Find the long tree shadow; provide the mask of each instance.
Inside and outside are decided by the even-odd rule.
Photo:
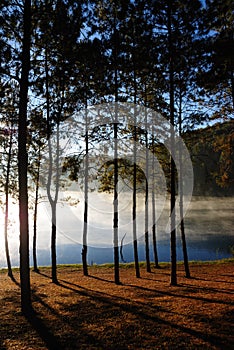
[[[219,277],[227,277],[228,279],[233,278],[233,283],[232,281],[228,281],[224,279],[217,279],[217,275],[213,274],[209,272],[209,279],[206,273],[199,272],[199,277],[193,275],[193,271],[189,271],[191,272],[191,277],[188,279],[194,280],[198,280],[215,283],[221,283],[234,284],[234,275],[233,273],[227,274],[219,274]],[[161,266],[161,269],[159,269],[153,268],[156,270],[152,270],[152,272],[147,276],[149,277],[141,277],[142,279],[155,280],[151,276],[158,273],[161,275],[169,276],[170,278],[170,274],[169,272],[165,272],[163,271],[164,267],[165,269],[168,267]],[[180,273],[184,272],[182,269],[177,271]],[[206,278],[202,278],[201,275],[204,275],[205,277]]]
[[[12,282],[18,286],[20,286],[20,284],[15,278],[13,274],[14,273],[10,273],[10,275],[8,272],[8,276]]]
[[[206,274],[206,278],[198,277],[191,275],[191,277],[187,280],[195,280],[216,283],[225,283],[233,285],[234,283],[234,281],[229,281],[217,279],[217,275],[210,275],[209,273],[209,279],[208,279]],[[152,281],[153,280],[157,281],[154,278],[150,277],[150,274],[149,275],[149,277],[141,277],[141,279],[148,280]],[[162,275],[169,276],[170,278],[170,273],[162,272],[164,273],[160,273],[160,277]],[[230,280],[230,277],[233,277],[234,280],[234,275],[230,275],[232,274],[228,275],[221,275],[219,276],[224,276],[229,278]],[[166,282],[168,280],[163,280],[161,279],[160,281]],[[178,277],[179,278],[180,278],[179,274]],[[178,272],[182,272],[182,269],[181,271]],[[182,276],[185,277],[187,276]],[[156,273],[155,271],[154,273]]]
[[[218,276],[214,276],[214,279],[210,278],[209,279],[205,278],[197,277],[193,277],[194,280],[209,282],[216,283],[224,283],[233,285],[234,284],[234,280],[233,282],[224,280],[217,280],[216,277]],[[229,276],[228,276],[229,278],[231,277]]]
[[[47,278],[50,279],[51,279],[51,276],[48,274],[43,273],[41,270],[37,270],[39,271],[34,271],[32,272]]]
[[[111,280],[105,279],[97,276],[91,275],[88,276],[88,277],[98,280],[110,283],[115,284],[115,282]],[[122,284],[122,283],[123,282],[119,283]]]
[[[111,302],[112,304],[112,300],[116,300],[116,302],[125,302],[126,300],[126,298],[122,297],[119,295],[117,296],[111,295],[105,292],[96,291],[85,288],[69,282],[65,281],[66,284],[64,284],[60,283],[59,285],[63,288],[71,291],[77,294],[79,294],[86,297],[89,297],[99,302],[100,301],[107,303],[109,303],[109,300],[111,300],[110,304]],[[75,288],[65,285],[68,284],[78,288],[80,288],[83,290],[79,290]],[[138,303],[143,305],[145,304],[138,301]],[[149,291],[153,291],[151,290],[149,289]]]
[[[58,340],[48,328],[44,323],[40,317],[35,311],[33,307],[29,308],[27,313],[23,315],[20,311],[20,294],[18,290],[7,294],[1,301],[5,304],[8,311],[7,318],[3,317],[1,320],[1,333],[0,337],[1,339],[1,344],[0,349],[10,348],[5,346],[2,342],[8,341],[10,335],[11,342],[20,344],[24,344],[25,349],[28,345],[28,340],[26,335],[27,335],[33,330],[37,333],[39,337],[49,350],[58,350],[62,349],[62,348]],[[14,318],[18,317],[18,324],[15,324]],[[29,339],[30,344],[29,347],[30,347],[32,341],[33,340]],[[31,338],[35,339],[35,335]]]
[[[63,348],[58,339],[54,335],[48,328],[37,314],[33,308],[30,314],[26,315],[26,318],[31,325],[46,345],[49,350],[59,350],[63,349]]]
[[[89,321],[95,325],[104,324],[108,317],[121,317],[122,313],[130,314],[138,320],[140,324],[144,325],[149,323],[152,330],[154,325],[158,327],[163,327],[183,333],[182,337],[189,336],[197,338],[213,346],[228,349],[231,344],[226,341],[223,333],[218,332],[220,319],[208,321],[213,323],[212,327],[214,331],[210,334],[207,334],[204,326],[204,331],[187,326],[172,322],[170,318],[159,317],[158,312],[166,315],[166,313],[177,314],[161,306],[153,305],[149,302],[131,302],[129,299],[119,295],[113,295],[108,293],[87,288],[72,282],[64,280],[60,280],[57,286],[70,291],[85,298],[85,300],[73,299],[78,301],[70,305],[61,301],[60,306],[67,316],[63,317],[63,311],[57,312],[47,304],[39,296],[35,296],[38,301],[51,312],[58,316],[62,327],[66,322],[73,331],[78,331],[77,336],[74,335],[70,336],[62,334],[64,349],[71,349],[79,347],[78,333],[82,340],[83,344],[87,342],[87,349],[91,348],[112,349],[124,349],[133,341],[128,332],[129,325],[121,333],[124,340],[119,341],[118,345],[114,345],[117,340],[113,338],[113,343],[111,347],[106,346],[102,339],[93,335],[82,323]],[[212,303],[217,303],[230,305],[230,301],[217,300],[198,296],[194,296],[184,294],[185,290],[180,291],[173,289],[170,291],[166,291],[129,284],[124,284],[125,287],[141,290],[145,294],[143,298],[147,299],[147,292],[151,295],[158,296],[162,295],[188,299]],[[37,331],[41,338],[47,340],[47,345],[49,349],[62,349],[62,345],[58,341],[54,347],[54,336],[48,330],[38,316],[35,316],[31,323]],[[115,289],[114,282],[100,277],[92,276],[93,279],[107,282],[112,284]],[[213,288],[208,288],[208,292],[224,292]],[[153,331],[148,330],[149,336],[154,337]],[[70,347],[66,346],[66,339],[69,339]],[[204,288],[192,286],[199,291]],[[202,322],[202,315],[194,315],[194,317],[201,317]],[[191,288],[185,284],[181,287]],[[135,340],[140,344],[140,338]]]
[[[234,294],[234,290],[232,289],[226,288],[210,287],[198,286],[190,285],[186,283],[180,283],[179,286],[180,286],[187,289],[185,290],[189,290],[193,289],[197,291],[204,291],[208,292],[219,293],[230,294],[230,295]]]
[[[183,304],[183,300],[189,300],[210,303],[206,306],[214,304],[233,305],[232,301],[205,297],[198,295],[187,295],[191,288],[195,288],[198,292],[202,290],[212,293],[223,293],[223,290],[208,287],[194,286],[185,283],[177,288],[171,288],[163,290],[126,283],[122,286],[115,286],[114,281],[94,276],[93,279],[110,283],[109,290],[96,290],[95,283],[88,284],[84,286],[64,280],[59,280],[59,284],[55,286],[58,299],[53,304],[53,297],[44,293],[43,288],[39,289],[43,293],[37,292],[36,286],[32,293],[34,308],[26,319],[49,350],[60,349],[123,349],[132,348],[139,349],[142,339],[141,332],[145,332],[144,338],[149,340],[149,345],[153,350],[159,340],[168,342],[168,336],[173,347],[178,348],[178,339],[192,348],[194,340],[203,341],[211,347],[223,349],[231,349],[234,345],[229,334],[232,330],[231,326],[233,319],[231,312],[223,308],[224,312],[217,316],[206,319],[203,313],[198,311],[196,315],[189,315],[188,319],[199,322],[204,326],[199,328],[188,323],[186,312],[182,315],[164,304],[157,304],[157,300],[161,300],[162,297],[180,298],[179,303]],[[5,297],[19,307],[18,291],[11,295]],[[101,332],[110,332],[109,339],[103,338]],[[185,316],[186,324],[176,321]],[[210,325],[208,333],[205,325]],[[1,350],[5,344],[0,342]],[[125,288],[129,291],[126,295]],[[111,289],[115,289],[113,295]],[[15,337],[21,337],[20,333]],[[44,298],[49,298],[49,302]],[[132,294],[134,298],[130,299]]]
[[[79,344],[79,338],[69,334],[63,335],[62,340],[62,344],[49,330],[49,328],[44,325],[43,321],[39,318],[38,314],[34,313],[31,320],[31,314],[28,319],[34,328],[40,336],[46,343],[49,349],[53,350],[60,349],[78,349],[80,345]],[[42,297],[34,292],[33,295],[33,299],[43,307],[46,309],[46,316],[49,320],[49,315],[51,314],[55,316],[58,324],[59,324],[61,329],[64,329],[65,324],[71,328],[71,317],[67,317],[57,311],[53,308],[47,303],[45,301],[43,298],[48,296],[44,295]],[[98,346],[98,349],[104,349],[103,344],[100,340],[88,333],[86,329],[76,322],[73,328],[80,334],[82,334],[83,343],[85,342],[90,345],[92,344]],[[87,297],[88,293],[80,290],[79,294]],[[64,287],[61,283],[58,283],[56,286]],[[66,342],[66,338],[68,338],[68,342]],[[78,288],[82,288],[81,286]],[[83,288],[85,290],[87,288]],[[53,328],[53,324],[51,327]]]
[[[184,293],[179,292],[179,293],[167,291],[167,292],[159,290],[160,289],[154,289],[137,285],[126,283],[121,285],[124,286],[141,290],[146,292],[150,292],[155,294],[155,296],[160,295],[170,296],[172,297],[189,299],[207,302],[210,303],[215,303],[227,305],[233,304],[234,306],[234,302],[227,301],[218,299],[212,299],[198,296],[190,295],[186,295],[185,292],[187,292],[188,285],[185,284],[177,285],[182,287],[186,287],[186,290],[184,290]],[[203,287],[196,287],[192,286],[191,289],[193,288],[194,292],[196,291],[198,292],[201,290],[206,291],[210,291],[219,293],[221,291],[219,290],[215,290],[215,288],[210,289]],[[60,280],[60,281],[78,288],[84,288],[80,286],[80,285],[63,280]],[[59,282],[59,285],[67,289],[69,289],[69,287]],[[70,287],[71,291],[78,292],[82,293],[82,292]],[[105,280],[104,281],[112,283],[115,283],[111,281]],[[96,278],[99,280],[104,280],[101,278]],[[227,292],[227,294],[232,294],[234,293]]]
[[[60,349],[83,349],[127,349],[128,347],[138,349],[142,339],[140,334],[142,328],[146,333],[146,337],[151,343],[153,349],[157,343],[159,338],[166,337],[161,335],[161,330],[165,333],[169,332],[171,344],[176,344],[176,339],[173,334],[180,333],[179,338],[183,342],[190,342],[190,346],[195,338],[203,341],[217,348],[230,349],[231,343],[225,340],[225,331],[219,332],[222,320],[225,320],[227,327],[231,321],[231,314],[213,319],[207,321],[213,323],[208,335],[204,326],[204,329],[195,328],[187,323],[185,325],[176,321],[181,315],[176,313],[166,306],[164,307],[151,299],[158,295],[166,295],[172,297],[186,298],[187,296],[180,293],[159,291],[152,288],[146,288],[139,286],[126,285],[123,287],[116,286],[116,294],[108,294],[108,292],[95,290],[67,281],[60,281],[59,285],[54,286],[57,290],[56,295],[63,295],[56,302],[56,309],[44,300],[49,297],[49,295],[33,292],[33,303],[40,303],[41,307],[35,304],[35,309],[26,318],[29,323],[49,350]],[[133,289],[142,291],[144,294],[144,300],[140,294],[139,300],[136,299],[132,300],[124,294],[124,288]],[[107,340],[97,333],[102,329],[108,332],[109,323],[116,326],[112,329],[113,334]],[[193,316],[199,322],[206,324],[207,320],[203,321],[202,314],[198,314]],[[62,289],[67,290],[70,299],[66,302],[65,294],[61,294]],[[126,317],[135,322],[124,321]],[[18,295],[14,295],[15,303]],[[175,316],[172,317],[165,316],[170,314]],[[192,340],[185,340],[189,337],[190,336]],[[218,302],[213,299],[213,303]],[[183,299],[179,302],[183,303]]]
[[[159,294],[170,296],[178,298],[182,298],[189,299],[211,303],[214,303],[228,305],[234,305],[234,301],[232,302],[224,300],[218,299],[214,299],[203,297],[198,296],[194,295],[190,295],[184,294],[188,291],[184,289],[184,293],[178,292],[180,293],[172,292],[167,292],[161,291],[157,289],[157,290],[150,289],[145,287],[134,285],[130,285],[126,284],[126,286],[134,287],[138,289],[141,289],[147,291],[154,291]],[[210,291],[210,289],[205,287],[190,287],[194,289],[194,291],[201,291],[199,290],[208,291],[206,292]],[[182,285],[184,284],[179,285],[178,283],[177,287],[182,286],[180,287],[186,286],[187,288],[187,285]],[[215,292],[215,290],[216,289],[212,289],[212,292]],[[217,290],[216,291],[218,293],[221,291]],[[227,293],[230,294],[234,294],[232,293]]]
[[[61,287],[72,290],[75,293],[85,295],[99,303],[103,305],[100,309],[98,316],[99,318],[99,322],[104,322],[107,317],[105,309],[106,311],[107,309],[109,314],[114,314],[118,317],[118,310],[126,313],[131,314],[139,320],[140,320],[140,324],[144,325],[145,323],[149,322],[153,325],[159,325],[168,327],[194,337],[198,338],[215,346],[219,346],[222,348],[227,348],[227,343],[218,332],[214,332],[212,335],[206,333],[204,328],[204,332],[187,327],[162,318],[158,316],[156,311],[167,312],[167,311],[161,308],[156,309],[156,308],[149,305],[145,305],[145,308],[142,307],[142,303],[137,302],[131,303],[123,297],[115,296],[114,298],[106,293],[97,292],[87,290],[85,291],[79,291],[76,289],[63,284],[60,284]],[[63,307],[67,310],[71,310],[74,315],[79,309],[79,305],[73,305],[72,311],[69,305]],[[107,304],[107,308],[103,307]],[[90,303],[87,300],[86,303]],[[71,321],[72,323],[72,316]],[[127,334],[126,337],[127,340]]]
[[[13,282],[18,286],[20,286],[20,283],[16,280],[14,276],[12,275],[13,276],[9,276],[12,281]]]

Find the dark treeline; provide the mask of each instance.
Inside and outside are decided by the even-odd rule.
[[[7,237],[9,196],[14,197],[19,203],[20,233],[20,258],[22,309],[26,314],[30,309],[29,236],[28,220],[29,208],[33,207],[34,226],[33,239],[34,270],[38,271],[36,252],[37,228],[37,212],[39,201],[39,186],[45,186],[51,211],[51,250],[52,282],[57,283],[56,257],[57,209],[60,188],[68,186],[64,178],[68,179],[70,184],[83,181],[85,201],[83,217],[82,258],[84,274],[88,275],[87,252],[88,248],[89,192],[95,182],[92,178],[93,159],[89,159],[90,149],[99,159],[99,190],[113,193],[114,280],[120,284],[119,267],[119,248],[121,244],[118,233],[119,223],[118,195],[121,182],[127,184],[132,193],[133,242],[136,277],[140,277],[137,240],[138,229],[136,224],[137,192],[145,193],[145,250],[147,271],[150,272],[149,249],[151,230],[153,235],[154,265],[158,268],[156,225],[149,227],[148,197],[152,195],[152,208],[157,206],[155,194],[162,187],[157,176],[157,166],[150,157],[150,153],[156,155],[162,166],[166,179],[166,189],[170,196],[171,250],[171,284],[177,284],[176,265],[176,220],[174,208],[177,194],[180,188],[180,214],[183,219],[183,174],[187,172],[183,167],[184,161],[180,153],[178,165],[175,161],[178,135],[185,140],[190,152],[194,152],[194,145],[190,143],[192,131],[211,121],[217,121],[220,125],[225,121],[229,121],[226,135],[219,134],[219,125],[216,129],[217,137],[209,136],[211,152],[216,152],[215,161],[220,163],[212,175],[219,186],[228,187],[232,182],[233,167],[232,158],[234,133],[233,128],[234,87],[233,54],[233,0],[184,1],[180,0],[131,1],[125,0],[95,1],[48,0],[2,0],[0,6],[0,88],[1,102],[0,109],[1,127],[0,131],[1,159],[1,191],[4,196],[1,202],[5,215],[5,244],[9,276],[13,278]],[[72,133],[72,128],[63,130],[67,120],[76,114],[90,107],[115,102],[115,109],[110,120],[101,123],[98,115],[94,113],[93,120],[87,112],[82,112],[74,128],[80,131],[76,141],[77,149],[60,164],[61,152],[60,141]],[[118,115],[120,106],[127,102],[143,108],[140,118],[136,108],[131,110],[133,123],[119,122]],[[181,228],[186,276],[190,277],[185,236],[186,228],[182,219]],[[164,123],[155,126],[151,115],[152,110],[170,122],[170,130],[163,131]],[[170,153],[163,145],[163,136],[170,141]],[[200,133],[201,144],[205,144],[207,135]],[[123,156],[131,152],[131,161],[127,161]],[[204,148],[199,143],[195,150],[203,152]],[[43,173],[44,184],[38,181]],[[112,148],[112,160],[107,149]],[[131,142],[135,147],[127,148]],[[143,147],[140,153],[137,145]],[[157,218],[153,209],[155,223]],[[82,143],[83,150],[78,149]]]

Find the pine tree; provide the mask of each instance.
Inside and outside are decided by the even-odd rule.
[[[34,195],[31,198],[30,203],[33,207],[33,264],[35,272],[39,272],[37,261],[37,228],[38,210],[38,206],[40,202],[40,194],[39,196],[40,184],[41,166],[43,155],[44,150],[46,147],[46,135],[47,137],[46,128],[46,121],[43,115],[43,111],[36,107],[30,114],[30,119],[28,129],[29,156],[30,160],[28,168],[29,175],[31,185],[30,186],[30,192],[34,191]]]
[[[23,37],[21,61],[21,76],[20,81],[19,104],[19,113],[18,136],[18,164],[19,186],[19,208],[20,230],[20,263],[21,297],[21,306],[23,313],[27,314],[27,315],[31,313],[31,297],[30,282],[29,259],[29,243],[28,220],[28,195],[27,172],[28,165],[27,142],[27,117],[28,95],[29,82],[30,62],[31,32],[31,0],[25,0],[23,10]]]
[[[16,107],[18,104],[17,98],[18,96],[18,86],[11,83],[5,84],[4,89],[2,96],[2,101],[0,113],[1,115],[1,123],[3,127],[1,131],[1,146],[2,150],[0,155],[1,159],[1,176],[0,180],[1,188],[4,192],[5,199],[2,204],[5,216],[4,223],[4,228],[5,248],[8,271],[8,276],[13,279],[13,274],[11,264],[11,260],[8,241],[9,212],[9,204],[10,196],[18,199],[17,190],[17,183],[15,179],[17,178],[17,164],[16,155],[17,149],[16,145],[17,141],[17,127],[18,117]]]
[[[35,88],[38,97],[44,99],[45,103],[44,113],[47,120],[47,131],[49,155],[49,172],[47,184],[47,193],[51,208],[51,213],[52,217],[51,224],[51,252],[52,274],[52,281],[57,284],[57,259],[56,254],[57,218],[57,205],[60,183],[60,178],[59,174],[60,170],[59,159],[61,150],[59,149],[60,131],[60,124],[75,111],[79,102],[83,102],[82,97],[79,92],[79,62],[78,51],[81,27],[83,22],[83,4],[69,3],[59,0],[54,3],[47,0],[39,5],[39,13],[38,28],[36,32],[35,40],[36,54],[39,49],[40,53],[44,60],[38,61],[35,71],[43,72],[36,81]],[[52,196],[52,169],[55,169],[55,189],[54,196]],[[52,133],[57,139],[56,143],[52,148],[51,137]]]

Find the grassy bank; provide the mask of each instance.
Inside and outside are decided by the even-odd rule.
[[[211,260],[204,261],[200,260],[193,260],[189,262],[189,265],[204,264],[223,264],[234,263],[234,258],[225,258],[227,259]],[[82,264],[58,264],[57,267],[59,269],[70,267],[75,269],[82,270]],[[114,264],[112,263],[106,263],[104,264],[98,264],[88,265],[89,268],[95,267],[96,268],[114,268]],[[131,263],[120,263],[119,265],[120,269],[123,269],[134,268],[134,262],[129,262]],[[170,262],[161,262],[159,263],[160,267],[168,267],[170,266]],[[140,262],[139,263],[140,268],[146,268],[146,264],[144,261]],[[48,266],[39,266],[39,269],[49,269],[52,267]],[[0,273],[5,273],[7,270],[7,268],[0,268]],[[19,271],[19,267],[13,267],[12,270],[13,272],[17,272]],[[183,261],[178,261],[177,264],[178,266],[183,265]],[[151,263],[151,268],[154,268],[154,263]],[[33,271],[33,269],[31,266],[31,271]]]

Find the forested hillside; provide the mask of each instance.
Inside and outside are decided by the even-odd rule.
[[[190,152],[194,171],[194,189],[193,194],[203,196],[232,196],[234,193],[234,121],[230,121],[225,123],[218,123],[212,126],[185,133],[184,138],[186,144]]]

